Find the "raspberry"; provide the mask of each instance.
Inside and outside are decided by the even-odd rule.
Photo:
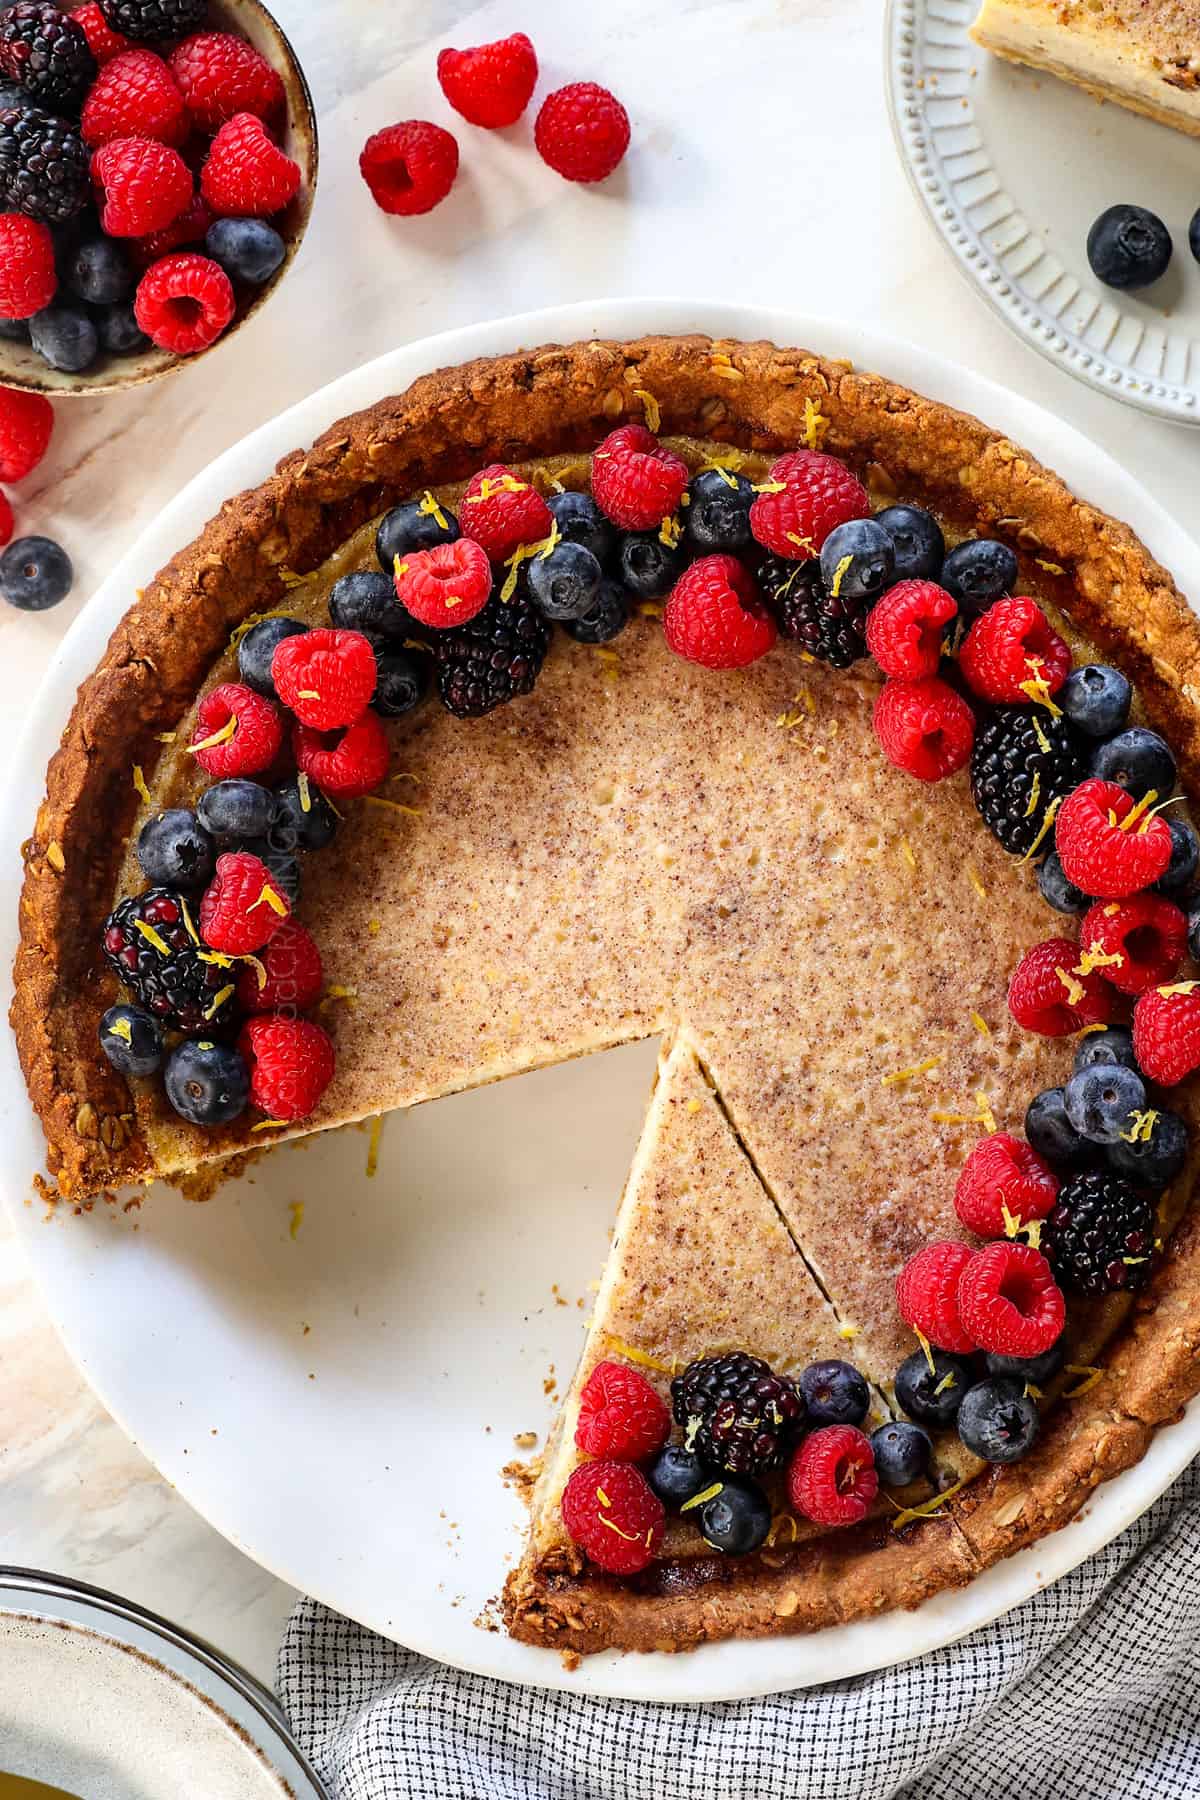
[[[957,602],[933,581],[914,579],[899,582],[881,596],[867,617],[866,646],[885,675],[915,679],[936,674],[939,666],[945,625],[957,614]]]
[[[1065,1322],[1065,1302],[1046,1257],[1028,1244],[1006,1241],[989,1244],[971,1256],[959,1279],[957,1299],[962,1324],[978,1348],[993,1354],[1029,1358],[1039,1355],[1059,1339]]]
[[[1064,1036],[1091,1024],[1106,1023],[1112,1017],[1113,995],[1097,971],[1080,973],[1080,947],[1066,937],[1055,937],[1033,946],[1022,957],[1010,980],[1007,999],[1011,1016],[1023,1028],[1044,1036]]]
[[[564,1488],[560,1510],[566,1531],[597,1566],[613,1574],[628,1576],[640,1572],[654,1559],[662,1539],[666,1511],[639,1469],[633,1463],[605,1460],[586,1463],[575,1469]]]
[[[133,47],[132,40],[113,30],[106,21],[97,0],[87,0],[87,3],[75,9],[71,16],[84,32],[89,48],[98,67],[102,67],[115,56]]]
[[[1017,1226],[1045,1218],[1054,1206],[1059,1184],[1049,1166],[1028,1143],[1008,1133],[996,1132],[980,1141],[971,1151],[959,1175],[954,1198],[955,1212],[963,1225],[983,1238],[1003,1237]]]
[[[137,136],[154,139],[178,147],[187,138],[190,127],[184,99],[165,61],[147,49],[131,49],[112,58],[98,75],[85,100],[80,119],[81,136],[90,149],[120,138]]]
[[[0,13],[0,74],[19,84],[32,104],[58,115],[74,113],[95,74],[95,63],[84,32],[74,19],[56,7],[33,0],[24,0]]]
[[[465,624],[483,609],[492,591],[492,575],[488,557],[481,545],[468,537],[396,559],[395,586],[399,601],[421,624],[442,630]]]
[[[195,126],[212,133],[238,113],[249,113],[269,123],[280,119],[285,109],[286,97],[282,79],[266,58],[244,39],[227,32],[203,31],[186,38],[171,51],[167,62]]]
[[[626,110],[611,92],[595,83],[583,82],[566,85],[548,95],[541,105],[534,126],[534,144],[543,161],[567,180],[583,183],[596,183],[611,175],[623,158],[630,142],[630,123]]]
[[[303,1012],[317,1002],[323,988],[323,968],[318,946],[309,932],[292,918],[286,918],[279,926],[257,959],[266,973],[263,981],[258,968],[247,962],[237,973],[237,1002],[241,1011],[251,1014],[282,1011]]]
[[[200,194],[195,194],[191,202],[177,218],[161,230],[128,241],[127,247],[129,255],[134,264],[144,270],[179,247],[202,243],[215,217]]]
[[[0,387],[0,481],[16,482],[29,475],[42,459],[50,440],[54,417],[52,405],[43,395]]]
[[[1105,978],[1122,993],[1136,995],[1173,981],[1187,953],[1187,918],[1178,906],[1158,895],[1143,893],[1122,902],[1098,902],[1085,914],[1080,926],[1079,945],[1085,956],[1093,961]]]
[[[248,1066],[250,1078],[250,1103],[272,1120],[292,1122],[306,1117],[312,1112],[333,1077],[335,1062],[333,1046],[325,1030],[311,1021],[278,1014],[270,1014],[247,1020],[238,1036],[238,1047]]]
[[[53,240],[47,226],[20,213],[0,213],[0,316],[12,319],[25,319],[49,305],[56,291],[57,283]]]
[[[1152,789],[1146,800],[1135,802],[1130,793],[1113,783],[1093,777],[1083,782],[1063,802],[1056,815],[1055,843],[1066,877],[1085,894],[1104,899],[1121,899],[1155,883],[1165,872],[1171,859],[1172,837],[1165,819],[1148,814],[1147,803],[1157,797]]]
[[[799,450],[777,459],[768,472],[767,489],[783,482],[783,490],[760,493],[750,507],[750,528],[756,540],[777,555],[792,560],[806,560],[817,556],[827,536],[835,527],[852,519],[869,517],[871,508],[868,492],[842,461],[818,451]]]
[[[646,1378],[635,1369],[607,1359],[596,1365],[581,1392],[575,1442],[578,1448],[590,1456],[637,1461],[660,1449],[670,1434],[671,1414],[666,1404]]]
[[[994,703],[1016,703],[1041,694],[1056,694],[1070,672],[1072,664],[1071,649],[1052,627],[1037,603],[1028,597],[1001,598],[973,623],[960,650],[959,663],[964,680],[973,692]]]
[[[1147,1079],[1165,1086],[1173,1086],[1200,1067],[1200,982],[1183,982],[1151,990],[1141,995],[1135,1007],[1133,1024],[1135,1056],[1140,1070]]]
[[[215,779],[254,774],[267,768],[278,754],[283,738],[282,719],[272,701],[240,683],[222,683],[210,691],[199,703],[191,748],[199,766]]]
[[[747,570],[734,556],[719,554],[698,559],[684,572],[669,595],[663,617],[664,634],[669,647],[679,656],[713,670],[744,667],[771,649],[776,641],[776,626]]]
[[[4,546],[11,540],[14,528],[14,520],[11,506],[6,495],[0,492],[0,547]]]
[[[157,346],[182,356],[202,351],[218,339],[232,318],[236,306],[231,282],[223,269],[211,259],[195,252],[177,252],[160,259],[143,274],[135,294],[134,311],[137,324]]]
[[[98,189],[102,229],[112,237],[137,237],[166,227],[185,210],[193,196],[193,178],[176,149],[146,138],[128,137],[111,140],[100,148],[92,158],[92,178]]]
[[[966,1244],[955,1239],[928,1244],[906,1263],[896,1280],[897,1307],[903,1320],[936,1347],[958,1354],[969,1354],[975,1347],[959,1316],[956,1297],[958,1281],[972,1254]]]
[[[7,208],[51,225],[75,218],[86,206],[92,189],[88,153],[75,124],[30,106],[0,110],[0,193]]]
[[[481,545],[491,562],[500,563],[519,547],[540,541],[550,535],[553,519],[545,501],[530,484],[519,479],[504,465],[495,463],[477,472],[467,485],[459,511],[459,523],[463,536]]]
[[[531,98],[538,75],[538,63],[534,48],[526,33],[516,32],[506,38],[465,50],[443,49],[437,59],[437,79],[450,105],[470,123],[490,130],[510,126],[520,118]]]
[[[239,112],[218,128],[201,172],[200,185],[203,197],[218,216],[269,216],[284,209],[295,196],[302,180],[300,167],[273,143],[261,119],[250,112]]]
[[[360,632],[322,627],[281,640],[275,649],[270,672],[279,699],[302,724],[322,733],[352,725],[369,705],[378,675],[371,642]]]
[[[689,479],[686,464],[664,447],[644,425],[633,423],[618,428],[608,435],[593,453],[592,470],[592,496],[609,519],[625,530],[643,530],[660,527],[663,519],[677,510]]]
[[[252,953],[266,945],[290,912],[289,901],[266,864],[257,856],[245,851],[232,851],[218,856],[215,875],[200,900],[199,928],[202,938],[214,950],[233,955]]]
[[[325,734],[298,722],[292,731],[292,744],[297,766],[327,794],[337,799],[357,798],[372,791],[386,778],[390,759],[389,743],[382,722],[375,712],[367,710],[343,732]]]
[[[854,1525],[864,1519],[877,1494],[879,1484],[871,1442],[859,1429],[848,1425],[832,1425],[813,1431],[794,1453],[787,1474],[787,1494],[793,1510],[816,1523],[833,1527]]]
[[[359,157],[360,172],[380,210],[390,215],[412,216],[427,213],[445,199],[454,183],[459,165],[459,147],[451,133],[428,121],[412,120],[387,127],[368,138]]]
[[[886,757],[897,767],[925,782],[938,781],[962,768],[970,757],[974,736],[974,718],[968,703],[953,689],[934,675],[918,680],[888,679],[875,702],[873,723]]]

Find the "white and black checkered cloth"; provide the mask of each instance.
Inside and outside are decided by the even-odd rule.
[[[292,1615],[279,1656],[278,1687],[294,1731],[337,1800],[818,1800],[1187,1800],[1200,1794],[1200,1465],[1193,1465],[1147,1513],[1100,1554],[999,1621],[946,1649],[900,1667],[817,1688],[750,1701],[689,1706],[599,1700],[527,1689],[455,1671],[384,1640],[306,1599]]]

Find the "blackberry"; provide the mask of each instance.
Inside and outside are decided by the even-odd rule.
[[[822,580],[819,560],[796,562],[769,555],[758,568],[758,582],[784,636],[795,641],[817,659],[839,669],[846,669],[866,654],[865,629],[871,602],[846,595],[833,599]]]
[[[105,957],[113,971],[139,1002],[161,1025],[191,1032],[223,1023],[230,1015],[233,995],[229,969],[201,959],[203,947],[188,929],[184,899],[175,889],[159,886],[123,900],[105,921],[102,938]],[[231,992],[217,1005],[217,998],[226,987]]]
[[[44,223],[67,221],[82,210],[90,198],[89,156],[77,128],[70,123],[32,106],[0,110],[0,203],[6,209],[19,211]]]
[[[970,776],[973,798],[986,826],[1009,852],[1021,856],[1029,851],[1043,825],[1048,805],[1063,798],[1085,779],[1086,771],[1075,734],[1065,718],[1053,718],[1043,708],[997,708],[978,725],[970,762]]]
[[[111,29],[139,42],[178,38],[198,29],[205,21],[208,0],[101,0],[101,12]]]
[[[77,112],[98,70],[82,27],[58,7],[33,0],[22,0],[0,16],[0,73],[17,83],[34,103],[55,112]]]
[[[432,648],[436,659],[439,693],[446,708],[458,717],[480,716],[532,689],[549,648],[552,630],[520,585],[511,601],[506,603],[495,593],[476,617],[462,627],[437,632]]]
[[[709,1466],[735,1474],[754,1474],[778,1466],[797,1437],[805,1419],[805,1403],[792,1380],[775,1374],[765,1362],[742,1351],[692,1362],[671,1384],[674,1420],[686,1429],[685,1443]]]
[[[1119,1175],[1098,1170],[1075,1175],[1060,1188],[1056,1204],[1043,1229],[1041,1247],[1050,1260],[1061,1286],[1071,1291],[1090,1295],[1139,1290],[1149,1281],[1156,1234],[1155,1204]]]

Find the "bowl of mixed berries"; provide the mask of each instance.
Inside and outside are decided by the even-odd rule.
[[[156,378],[224,340],[259,307],[293,261],[310,214],[317,169],[317,131],[310,92],[289,41],[259,0],[87,0],[77,6],[22,0],[0,13],[0,384],[58,395],[106,392]]]

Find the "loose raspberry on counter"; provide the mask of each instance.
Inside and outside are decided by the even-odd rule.
[[[978,1348],[992,1354],[1030,1358],[1047,1350],[1061,1336],[1066,1316],[1065,1302],[1046,1257],[1028,1244],[1006,1241],[989,1244],[972,1255],[959,1279],[957,1301],[963,1326]]]
[[[545,163],[567,180],[588,184],[604,180],[616,169],[626,153],[630,139],[630,122],[625,108],[610,91],[595,83],[583,82],[566,85],[548,95],[541,105],[534,126],[535,147]]]
[[[1080,973],[1080,946],[1066,937],[1055,937],[1037,944],[1024,953],[1010,980],[1007,999],[1011,1016],[1023,1028],[1044,1036],[1063,1036],[1080,1030],[1087,1025],[1108,1023],[1114,1008],[1114,993],[1096,969]]]
[[[492,590],[492,573],[487,554],[479,543],[463,536],[455,542],[412,553],[397,560],[394,576],[396,594],[402,606],[423,624],[438,630],[464,625],[484,608]]]
[[[960,649],[959,667],[970,690],[995,704],[1013,704],[1054,695],[1061,688],[1072,668],[1071,649],[1052,627],[1042,610],[1032,598],[1022,596],[999,599],[973,623]]]
[[[371,792],[381,784],[388,772],[390,757],[388,738],[381,720],[375,712],[368,710],[343,732],[322,733],[299,722],[293,727],[292,744],[298,768],[335,800],[357,798]]]
[[[201,31],[183,40],[169,52],[168,65],[194,123],[203,131],[214,132],[238,113],[252,114],[268,123],[278,123],[286,108],[286,96],[281,76],[262,54],[246,40],[229,32]]]
[[[793,1510],[816,1523],[836,1527],[855,1525],[865,1518],[878,1493],[878,1476],[870,1440],[853,1425],[832,1425],[813,1431],[794,1452],[787,1474],[788,1498]]]
[[[250,1103],[271,1120],[291,1123],[305,1118],[311,1114],[332,1079],[336,1065],[333,1044],[325,1031],[312,1021],[279,1014],[269,1014],[249,1019],[241,1029],[237,1046],[248,1066],[250,1079]]]
[[[1123,993],[1136,995],[1174,980],[1188,952],[1188,922],[1183,910],[1164,897],[1144,892],[1123,901],[1096,902],[1084,916],[1080,924],[1079,944],[1083,959],[1099,969],[1106,980]]]
[[[45,395],[0,387],[0,481],[15,482],[22,480],[34,470],[46,452],[52,433],[54,417],[52,405]]]
[[[54,244],[48,226],[19,212],[0,212],[0,317],[26,320],[49,305],[57,289]]]
[[[84,102],[79,125],[84,142],[92,150],[119,138],[144,136],[178,148],[189,135],[190,123],[183,97],[165,61],[150,50],[138,48],[125,51],[112,58],[99,73]]]
[[[275,648],[270,672],[279,699],[303,725],[325,733],[349,726],[366,710],[374,691],[377,674],[374,652],[369,640],[360,632],[324,627],[282,639]]]
[[[274,144],[262,120],[250,112],[239,112],[219,127],[200,175],[201,194],[218,217],[263,217],[273,215],[287,206],[300,189],[301,167]]]
[[[1023,1140],[1008,1133],[996,1132],[981,1140],[972,1149],[960,1173],[954,1196],[955,1213],[964,1226],[983,1238],[997,1238],[1012,1235],[1018,1227],[1046,1218],[1054,1206],[1059,1185],[1058,1178],[1039,1154]]]
[[[1060,804],[1055,821],[1055,845],[1067,879],[1085,894],[1101,899],[1122,899],[1153,884],[1166,872],[1172,855],[1172,837],[1166,820],[1149,810],[1159,796],[1152,791],[1138,802],[1121,786],[1094,777],[1085,781]]]
[[[897,767],[925,782],[936,782],[960,770],[970,758],[976,722],[967,701],[935,675],[918,680],[888,679],[875,702],[873,725],[885,755]]]
[[[956,1239],[928,1244],[907,1262],[896,1279],[897,1306],[903,1321],[935,1346],[956,1354],[968,1354],[976,1347],[959,1316],[957,1301],[958,1281],[972,1254],[968,1245]]]
[[[698,559],[683,573],[668,597],[663,616],[663,633],[670,648],[683,658],[712,670],[744,667],[770,650],[776,642],[777,627],[748,571],[737,558],[723,553]]]
[[[463,536],[481,545],[491,562],[500,563],[519,547],[541,541],[550,535],[554,519],[544,499],[531,484],[519,478],[503,464],[493,463],[477,472],[469,481],[458,510],[459,525]]]
[[[177,252],[159,259],[143,274],[135,294],[134,311],[137,324],[159,347],[181,355],[193,354],[208,348],[228,326],[235,312],[235,298],[229,278],[214,260],[195,252]]]
[[[1173,1086],[1200,1067],[1200,982],[1190,981],[1164,985],[1142,994],[1136,1004],[1133,1023],[1134,1050],[1139,1068],[1147,1079],[1165,1086]]]
[[[214,219],[213,211],[197,192],[182,213],[168,225],[160,230],[128,241],[126,246],[130,258],[137,267],[143,270],[178,248],[202,243]]]
[[[941,587],[929,580],[913,579],[900,581],[884,592],[868,614],[866,628],[866,648],[886,675],[914,680],[935,675],[940,665],[945,628],[958,612],[957,602]]]
[[[199,703],[190,749],[200,767],[217,781],[233,776],[250,775],[265,769],[273,762],[283,742],[283,724],[278,710],[270,700],[241,683],[222,683],[210,691]]]
[[[643,1374],[625,1364],[606,1359],[595,1366],[581,1392],[575,1444],[589,1456],[638,1461],[660,1449],[670,1434],[671,1410]]]
[[[111,27],[106,20],[97,0],[86,0],[85,4],[75,9],[71,16],[84,32],[90,50],[97,65],[102,67],[115,56],[134,47],[133,41]]]
[[[198,923],[201,936],[213,950],[231,955],[254,953],[267,944],[291,912],[288,898],[266,864],[257,855],[244,851],[231,851],[218,856],[215,875],[201,898]]]
[[[445,199],[454,184],[460,162],[457,142],[451,133],[429,121],[411,120],[386,127],[368,138],[359,157],[360,172],[380,210],[392,216],[412,216],[428,213]]]
[[[193,194],[193,176],[176,150],[149,138],[129,136],[106,142],[93,156],[91,165],[92,179],[97,188],[102,229],[111,237],[140,237],[168,226],[190,204]]]
[[[237,1004],[242,1012],[252,1014],[286,1011],[294,1013],[307,1011],[320,997],[324,983],[322,961],[318,946],[309,932],[292,917],[283,921],[256,958],[261,970],[250,963],[241,965],[236,976]]]
[[[626,530],[656,530],[679,506],[689,478],[687,467],[642,424],[632,423],[617,428],[604,439],[592,456],[592,496],[611,522]]]
[[[505,38],[463,50],[444,48],[437,57],[437,79],[450,105],[470,123],[490,130],[511,126],[521,117],[532,95],[538,77],[538,62],[533,44],[525,32],[516,32]]]
[[[561,1504],[562,1521],[568,1534],[597,1566],[612,1574],[628,1576],[638,1573],[653,1561],[662,1539],[666,1511],[639,1469],[633,1463],[611,1460],[588,1462],[575,1469],[565,1486]]]
[[[805,561],[818,556],[826,538],[837,526],[852,519],[870,517],[871,505],[867,490],[847,466],[836,458],[819,451],[801,450],[781,456],[770,466],[766,483],[750,508],[750,528],[757,541],[782,558]]]

